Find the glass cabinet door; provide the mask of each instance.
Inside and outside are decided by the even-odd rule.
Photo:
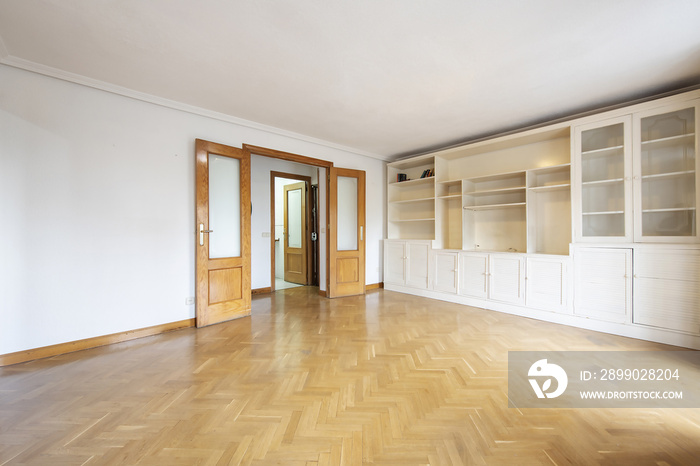
[[[697,241],[697,218],[696,209],[698,202],[697,189],[696,156],[697,102],[690,104],[686,103],[642,113],[635,115],[635,149],[636,153],[634,171],[635,195],[635,240],[672,242],[681,241]]]
[[[575,203],[576,213],[575,228],[577,241],[618,241],[631,240],[632,234],[631,197],[631,137],[630,133],[631,117],[627,116],[576,128],[575,133],[574,188],[577,194]]]

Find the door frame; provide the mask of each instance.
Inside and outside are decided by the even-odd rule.
[[[326,220],[328,223],[330,212],[329,208],[330,198],[330,168],[334,166],[333,162],[268,148],[247,144],[242,144],[242,149],[247,151],[251,155],[256,155],[309,165],[324,168],[326,172],[325,180],[326,192]],[[326,233],[326,290],[319,290],[320,295],[326,297],[330,284],[330,242],[328,238],[328,233]],[[271,233],[271,240],[274,248],[274,237]],[[325,224],[326,232],[328,232],[328,225]]]
[[[306,206],[305,218],[306,228],[305,242],[306,242],[306,259],[307,266],[306,277],[307,283],[311,283],[312,265],[310,250],[313,245],[310,233],[310,214],[311,204],[310,200],[311,182],[311,177],[284,172],[270,171],[271,211],[271,271],[271,291],[275,291],[275,281],[276,277],[275,272],[276,261],[275,256],[275,213],[276,205],[275,178],[293,179],[305,182],[307,186],[305,194]],[[284,245],[282,244],[282,250],[284,250]]]

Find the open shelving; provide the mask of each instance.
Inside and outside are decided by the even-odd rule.
[[[534,169],[527,172],[527,208],[528,230],[527,238],[528,242],[527,252],[545,254],[568,254],[572,234],[570,221],[561,222],[561,219],[571,219],[571,163],[559,165]]]

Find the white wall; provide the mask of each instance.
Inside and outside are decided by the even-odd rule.
[[[381,282],[381,242],[384,220],[384,165],[381,161],[339,149],[168,108],[5,66],[0,64],[0,320],[0,354],[8,353],[193,318],[194,308],[185,304],[185,297],[194,296],[194,139],[199,138],[239,147],[247,143],[332,161],[337,166],[367,171],[367,283]]]

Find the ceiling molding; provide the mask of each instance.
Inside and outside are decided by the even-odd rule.
[[[164,107],[253,129],[310,143],[383,161],[390,161],[390,156],[375,154],[297,133],[266,125],[252,121],[163,98],[87,77],[9,55],[0,37],[0,63],[13,67],[84,86]]]

